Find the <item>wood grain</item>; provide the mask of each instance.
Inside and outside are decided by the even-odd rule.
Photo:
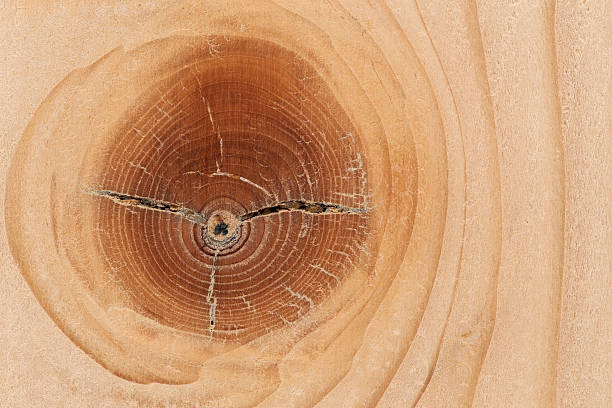
[[[0,290],[0,406],[65,407],[464,407],[612,407],[612,175],[610,2],[606,1],[283,1],[263,1],[59,3],[20,2],[2,7],[4,68],[0,82],[6,106],[0,142],[3,225],[0,244],[4,284]]]

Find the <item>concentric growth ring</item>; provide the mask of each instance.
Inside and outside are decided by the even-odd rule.
[[[115,279],[128,294],[133,308],[152,319],[169,326],[232,340],[243,340],[286,325],[305,315],[341,284],[358,254],[356,248],[365,246],[369,226],[366,159],[354,126],[318,74],[294,53],[270,43],[233,38],[217,50],[217,57],[191,61],[150,88],[104,141],[96,175],[87,187],[98,196],[94,217],[99,235],[99,247]]]
[[[198,391],[225,398],[228,394],[261,396],[279,385],[277,378],[284,361],[309,369],[328,360],[341,341],[348,357],[398,271],[409,244],[416,213],[418,173],[415,148],[409,128],[396,104],[373,106],[373,94],[387,94],[374,78],[391,75],[385,70],[354,75],[344,59],[332,49],[300,45],[282,33],[271,37],[253,26],[248,35],[220,28],[221,36],[172,37],[146,43],[130,51],[115,50],[91,66],[75,71],[50,95],[32,121],[13,160],[7,211],[16,215],[7,223],[12,251],[37,298],[66,335],[113,374],[139,383],[196,384]],[[210,379],[225,371],[234,382],[246,377],[248,384],[261,384],[251,390],[218,385]],[[432,170],[426,187],[437,186],[439,172]],[[342,341],[339,333],[355,333],[350,342]],[[29,244],[33,230],[39,239],[36,247]]]

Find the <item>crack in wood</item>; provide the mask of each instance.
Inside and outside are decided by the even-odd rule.
[[[207,219],[203,214],[180,205],[164,201],[151,198],[134,195],[130,195],[109,190],[101,190],[87,189],[84,191],[89,194],[107,198],[118,204],[123,205],[171,213],[178,215],[203,227],[206,227],[207,223]]]
[[[203,227],[206,227],[208,219],[201,213],[177,204],[147,197],[126,194],[108,190],[83,189],[86,193],[106,198],[111,200],[117,204],[147,209],[175,214],[180,216]],[[339,214],[364,214],[369,212],[370,208],[358,208],[345,206],[333,203],[319,202],[315,202],[303,200],[289,200],[282,201],[274,205],[262,208],[242,215],[238,217],[240,222],[246,222],[258,217],[268,216],[282,212],[298,211],[316,215]]]
[[[214,256],[212,262],[210,281],[208,290],[206,300],[209,304],[212,297],[214,289],[215,281],[216,268],[217,258],[219,253],[218,249],[216,252],[215,250]],[[212,318],[211,321],[213,320]]]
[[[362,214],[367,213],[371,210],[368,208],[361,208],[349,207],[333,203],[317,202],[302,200],[286,200],[272,206],[267,207],[245,214],[240,217],[240,221],[247,221],[257,217],[275,214],[280,212],[295,211],[299,211],[317,215],[320,214],[336,214],[340,213],[347,214]]]
[[[217,258],[219,254],[218,249],[214,254],[211,270],[210,281],[207,295],[206,300],[210,305],[209,312],[209,318],[210,324],[209,328],[210,336],[212,337],[214,332],[215,322],[215,315],[217,304],[217,297],[213,297],[214,288],[215,282],[215,276],[217,269]],[[211,298],[214,300],[211,302]]]

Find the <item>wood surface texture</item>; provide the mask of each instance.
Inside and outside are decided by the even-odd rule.
[[[610,0],[485,0],[157,1],[4,1],[0,9],[0,97],[3,102],[0,131],[0,407],[582,407],[612,407],[612,33]]]

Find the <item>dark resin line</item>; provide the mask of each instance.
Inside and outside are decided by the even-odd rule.
[[[155,199],[133,195],[129,195],[108,190],[99,190],[87,189],[86,192],[90,194],[107,198],[121,205],[131,206],[175,214],[183,217],[201,226],[206,227],[207,219],[200,213],[176,204]]]
[[[368,213],[369,209],[356,208],[344,206],[338,204],[319,202],[313,202],[302,200],[289,200],[287,201],[283,201],[275,205],[267,207],[251,212],[245,214],[240,217],[240,221],[247,221],[257,217],[269,215],[281,212],[294,211],[299,211],[314,214],[332,214],[336,213],[349,214],[361,214]]]

